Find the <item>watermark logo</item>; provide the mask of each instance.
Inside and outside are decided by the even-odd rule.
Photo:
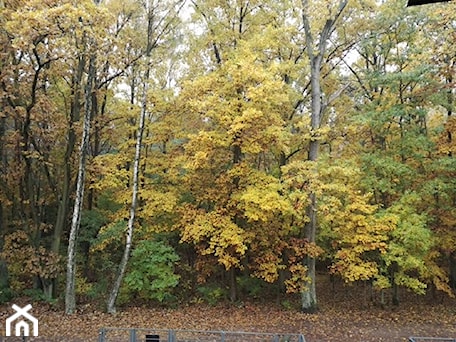
[[[14,304],[13,303],[12,308],[17,312],[6,319],[6,336],[8,337],[12,336],[11,331],[14,324],[15,336],[30,336],[30,323],[33,328],[33,336],[38,336],[38,319],[27,312],[33,307],[29,304],[22,308]]]

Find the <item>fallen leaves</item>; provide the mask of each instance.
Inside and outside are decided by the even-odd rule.
[[[152,304],[145,306],[124,308],[114,316],[103,312],[93,304],[82,305],[74,315],[65,316],[62,311],[45,304],[35,303],[31,312],[40,321],[40,336],[67,341],[74,338],[85,341],[96,341],[101,327],[201,330],[248,331],[282,333],[302,333],[308,342],[325,341],[375,342],[382,341],[388,342],[407,341],[408,336],[423,336],[456,337],[456,300],[445,297],[445,302],[437,304],[431,298],[419,297],[403,293],[404,302],[397,308],[382,309],[378,307],[364,307],[362,288],[344,286],[340,283],[334,287],[328,283],[320,288],[320,311],[313,315],[305,314],[295,310],[285,310],[273,302],[253,303],[247,302],[240,305],[221,304],[214,306],[201,304],[184,306],[174,309],[156,307]],[[0,309],[0,322],[4,322],[12,312],[11,305],[2,305]],[[2,323],[0,335],[4,335],[4,327]],[[28,302],[19,302],[15,304],[24,306]]]

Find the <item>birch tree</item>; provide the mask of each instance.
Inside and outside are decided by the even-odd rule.
[[[141,107],[136,135],[135,152],[133,164],[133,177],[131,187],[132,191],[132,195],[125,241],[125,248],[119,266],[118,272],[116,277],[107,302],[107,313],[116,313],[116,300],[118,296],[126,270],[132,247],[136,212],[138,204],[138,200],[141,154],[146,118],[148,114],[150,79],[152,64],[152,51],[160,45],[165,40],[177,21],[177,16],[184,2],[179,0],[174,3],[166,3],[164,8],[160,6],[159,2],[146,2],[147,28],[147,37],[146,46],[144,54],[145,64],[141,97]]]
[[[97,43],[95,38],[89,36],[91,33],[84,32],[82,37],[83,47],[82,55],[80,59],[80,67],[81,77],[83,71],[86,58],[89,56],[86,84],[84,88],[84,112],[82,138],[80,143],[78,168],[75,197],[68,244],[67,264],[66,273],[65,306],[65,314],[72,314],[76,308],[75,283],[76,281],[76,259],[77,239],[80,226],[84,195],[86,168],[86,163],[90,145],[90,132],[93,102],[93,95],[96,78],[97,69],[96,65],[97,61]],[[95,0],[94,3],[98,6],[100,1]],[[84,17],[79,20],[84,22]],[[75,105],[80,105],[76,101]]]
[[[141,149],[146,117],[148,100],[147,95],[149,88],[148,80],[150,71],[150,57],[151,47],[149,41],[148,43],[146,54],[147,62],[143,87],[141,104],[141,108],[136,139],[133,170],[132,193],[132,200],[130,208],[130,216],[128,222],[124,252],[119,267],[119,271],[111,290],[107,305],[107,309],[108,313],[115,313],[116,309],[115,304],[126,269],[132,245],[135,219],[138,196],[138,182],[140,171],[140,167]],[[149,20],[151,20],[149,15]]]
[[[85,100],[84,113],[83,130],[81,143],[79,160],[75,202],[73,212],[68,248],[65,301],[65,314],[73,314],[76,307],[75,294],[76,260],[75,262],[76,250],[76,242],[80,224],[82,207],[84,195],[84,190],[86,167],[86,163],[88,152],[90,132],[90,128],[93,86],[95,75],[95,54],[92,54],[90,58],[87,82],[84,94]]]

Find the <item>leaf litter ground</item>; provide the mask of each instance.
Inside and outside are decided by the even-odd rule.
[[[456,300],[441,296],[437,298],[425,297],[418,297],[408,294],[402,294],[403,301],[399,307],[383,309],[377,306],[367,305],[371,301],[366,301],[366,291],[360,287],[345,287],[340,284],[333,286],[327,282],[319,287],[320,311],[316,314],[304,314],[295,309],[285,309],[278,304],[244,302],[237,305],[222,304],[215,306],[200,304],[187,305],[174,309],[166,309],[150,306],[123,307],[115,316],[108,314],[90,304],[80,305],[78,313],[66,317],[61,310],[46,304],[34,303],[32,312],[40,321],[40,335],[56,341],[64,341],[71,342],[73,338],[81,341],[97,341],[98,332],[102,327],[211,330],[291,333],[302,333],[308,342],[346,341],[350,342],[393,341],[405,341],[411,336],[456,337]],[[12,312],[11,306],[3,305],[0,309],[0,321],[4,322]],[[15,304],[24,306],[28,303],[23,299]],[[4,335],[4,323],[2,323],[0,335]]]

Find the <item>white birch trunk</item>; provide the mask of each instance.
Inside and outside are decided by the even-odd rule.
[[[136,141],[133,174],[132,195],[132,199],[126,237],[125,248],[119,267],[119,270],[109,297],[107,304],[107,313],[115,313],[116,309],[115,304],[122,282],[126,269],[131,249],[133,238],[135,217],[137,204],[138,190],[140,167],[141,149],[147,109],[147,95],[149,86],[148,77],[149,73],[147,69],[143,88],[141,109]]]
[[[134,225],[137,203],[139,180],[141,152],[142,142],[147,111],[147,99],[149,88],[149,82],[151,63],[151,53],[157,42],[158,38],[168,33],[169,28],[173,20],[172,16],[162,28],[158,30],[158,33],[154,41],[153,35],[157,29],[154,24],[157,19],[155,11],[156,6],[146,2],[146,10],[148,15],[147,38],[147,45],[145,50],[146,66],[144,77],[143,89],[141,101],[141,110],[139,120],[136,143],[135,152],[133,172],[132,199],[125,243],[125,249],[119,267],[118,273],[112,288],[110,294],[107,304],[107,313],[116,313],[116,302],[127,266],[132,246],[134,230]],[[180,4],[178,12],[184,5],[186,1],[177,1],[175,5]],[[166,18],[164,17],[158,20],[158,24]]]
[[[95,54],[90,57],[87,83],[85,89],[85,102],[83,128],[82,138],[80,148],[80,154],[77,180],[76,195],[72,219],[68,247],[68,254],[66,278],[65,305],[65,313],[70,314],[74,313],[76,307],[75,292],[76,264],[76,244],[80,223],[82,206],[84,195],[85,173],[86,161],[88,152],[90,132],[90,125],[92,106],[92,98],[93,84],[95,76]]]

